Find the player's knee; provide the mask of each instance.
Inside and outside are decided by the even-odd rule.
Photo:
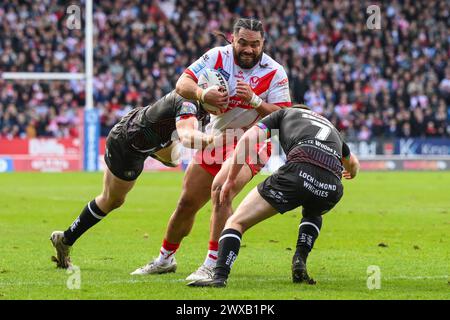
[[[231,228],[239,231],[239,232],[243,234],[248,228],[249,226],[246,225],[245,221],[241,219],[235,215],[232,215],[227,221],[224,229]]]
[[[195,199],[191,197],[186,197],[182,196],[178,202],[177,207],[175,211],[175,215],[185,217],[194,216],[197,211],[197,203]]]
[[[218,203],[219,201],[220,194],[221,190],[221,186],[219,185],[213,185],[211,191],[211,199],[214,204]]]
[[[322,216],[318,215],[310,215],[312,216],[307,216],[302,218],[301,221],[301,223],[311,223],[313,224],[320,230],[322,226],[322,220],[323,222]]]
[[[125,201],[125,197],[122,197],[112,196],[109,194],[103,194],[100,199],[100,200],[103,204],[104,207],[106,207],[108,212],[118,208],[122,206],[123,205]]]
[[[211,187],[211,191],[214,192],[220,192],[221,188],[223,184],[224,183],[222,183],[215,181],[214,181]]]
[[[116,209],[120,207],[124,204],[125,200],[125,197],[117,197],[119,198],[114,198],[110,200],[110,206],[113,208],[111,209]]]

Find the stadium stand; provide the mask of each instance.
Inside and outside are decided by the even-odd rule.
[[[229,38],[234,19],[242,16],[262,18],[266,28],[266,52],[286,67],[289,77],[293,101],[306,103],[316,111],[325,115],[350,139],[367,140],[378,137],[450,137],[450,10],[447,1],[381,1],[381,30],[369,30],[366,26],[368,1],[292,1],[288,0],[212,1],[169,1],[107,0],[96,3],[94,9],[95,38],[94,63],[94,92],[95,106],[101,110],[101,134],[105,136],[116,122],[134,106],[145,105],[159,98],[174,88],[177,78],[192,61],[213,46],[226,44],[225,40],[210,33],[214,30],[224,31]],[[65,25],[65,6],[62,1],[52,0],[31,1],[11,0],[0,5],[0,71],[53,72],[81,72],[84,67],[84,53],[83,30],[69,30]],[[81,81],[8,81],[0,79],[0,137],[78,137],[77,109],[84,106],[84,88]]]

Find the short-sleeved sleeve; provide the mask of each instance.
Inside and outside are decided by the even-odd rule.
[[[349,158],[351,154],[351,152],[349,147],[344,141],[343,143],[342,150],[342,154],[343,158],[345,158],[349,159]]]
[[[256,125],[257,126],[261,129],[266,131],[267,138],[271,138],[271,130],[276,129],[280,129],[280,123],[284,115],[285,111],[284,109],[280,109],[270,114],[259,121]]]
[[[287,107],[291,106],[291,101],[289,87],[289,83],[287,75],[284,69],[281,66],[277,71],[273,80],[270,85],[267,100],[268,103],[274,104],[283,107]]]
[[[193,116],[195,117],[196,116],[198,111],[198,107],[195,103],[190,101],[184,100],[176,107],[176,113],[175,117],[176,121],[177,121],[188,118]]]

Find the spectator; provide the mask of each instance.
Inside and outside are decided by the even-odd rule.
[[[372,2],[351,0],[337,1],[289,1],[251,0],[229,1],[155,0],[149,2],[134,0],[107,0],[94,2],[94,101],[101,114],[102,135],[106,135],[114,124],[130,108],[149,104],[174,88],[176,79],[195,58],[214,46],[225,44],[224,40],[209,33],[215,30],[230,30],[232,21],[241,16],[250,16],[262,19],[267,29],[266,52],[286,67],[289,77],[293,101],[310,105],[313,110],[330,118],[346,136],[355,139],[370,139],[380,137],[423,136],[450,137],[450,99],[450,9],[446,0],[430,1],[400,1],[382,2],[382,30],[368,30],[366,26],[366,9]],[[31,1],[12,0],[0,3],[0,71],[59,72],[81,72],[84,68],[84,30],[71,30],[66,27],[66,8],[61,1],[53,0]],[[81,81],[5,81],[0,79],[0,135],[11,137],[51,136],[56,137],[77,136],[77,109],[84,106],[84,87]]]

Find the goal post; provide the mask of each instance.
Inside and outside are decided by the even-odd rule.
[[[86,171],[97,171],[99,168],[98,163],[100,128],[99,114],[98,109],[94,108],[93,89],[93,66],[94,62],[93,55],[93,0],[85,0],[85,53],[85,73],[49,72],[4,72],[0,73],[0,77],[6,80],[27,80],[50,81],[58,80],[67,81],[76,80],[81,81],[85,80],[85,104],[81,121],[81,140],[82,146],[81,151],[83,155],[83,169]]]
[[[93,0],[86,0],[85,9],[85,102],[83,134],[84,170],[87,171],[98,171],[98,163],[100,127],[99,114],[98,109],[94,108],[93,91],[93,66],[94,62],[93,55]]]

